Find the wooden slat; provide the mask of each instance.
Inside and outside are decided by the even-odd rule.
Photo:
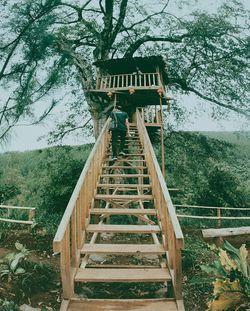
[[[222,237],[231,236],[243,235],[250,234],[250,226],[245,226],[247,227],[228,228],[216,229],[203,229],[202,232],[204,238]]]
[[[79,268],[76,273],[75,280],[77,282],[161,282],[170,281],[171,277],[167,268],[145,269],[101,269],[87,268],[83,269]]]
[[[19,224],[23,224],[32,225],[33,223],[33,221],[18,220],[10,219],[0,218],[0,221],[6,222]]]
[[[111,165],[109,166],[105,166],[102,168],[107,170],[112,169],[131,169],[129,170],[134,169],[134,170],[137,169],[135,170],[140,169],[147,169],[147,167],[145,166],[126,166],[122,165],[124,166],[120,165]]]
[[[95,199],[98,200],[118,200],[116,199],[125,200],[151,200],[153,199],[153,195],[143,195],[145,194],[139,195],[134,195],[136,194],[128,195],[124,195],[108,194],[110,195],[102,194],[97,194],[96,196],[95,194]]]
[[[95,209],[91,209],[91,214],[101,214],[108,215],[106,214],[115,215],[152,215],[156,215],[156,210],[154,209],[134,209],[116,208],[110,208],[106,209],[102,208],[93,208]]]
[[[81,253],[86,254],[115,254],[119,255],[134,254],[138,255],[143,254],[164,254],[165,251],[161,245],[151,244],[142,244],[138,245],[130,244],[85,244],[81,251]]]
[[[15,206],[4,205],[0,205],[0,208],[11,209],[26,210],[31,211],[29,210],[34,210],[37,208],[33,207],[29,207]]]
[[[81,310],[92,311],[133,311],[177,311],[176,303],[171,299],[130,299],[126,300],[116,299],[94,300],[86,299],[84,300],[80,300],[70,301],[68,311],[77,311]],[[64,309],[60,309],[60,311],[64,311]]]
[[[90,232],[108,232],[127,233],[158,233],[161,231],[160,230],[159,226],[155,225],[104,225],[106,224],[98,225],[94,225],[92,224],[87,227],[87,231]]]
[[[141,177],[149,177],[149,174],[103,174],[99,176],[103,178],[108,177],[115,177],[113,178],[118,177],[128,178]]]
[[[136,188],[134,189],[141,188],[149,188],[153,187],[149,184],[117,184],[119,183],[111,184],[106,184],[100,183],[99,182],[98,187],[103,188],[128,188],[128,190],[131,188]]]

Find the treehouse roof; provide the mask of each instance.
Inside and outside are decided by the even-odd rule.
[[[97,67],[111,75],[120,74],[127,74],[136,72],[140,71],[145,73],[156,72],[156,68],[159,67],[160,71],[163,73],[167,72],[166,71],[166,64],[163,59],[162,56],[151,56],[147,57],[140,57],[126,58],[122,58],[112,59],[104,61],[97,61],[93,64]]]

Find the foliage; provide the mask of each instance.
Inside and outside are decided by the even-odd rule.
[[[26,262],[25,262],[24,266],[26,270],[26,272],[19,281],[20,287],[27,296],[29,296],[39,292],[44,292],[48,290],[55,282],[54,280],[55,280],[56,273],[53,269],[51,265],[42,263]]]
[[[27,256],[29,255],[29,251],[21,244],[17,242],[15,244],[16,249],[20,252],[16,252],[10,253],[6,255],[5,259],[0,262],[0,278],[2,278],[7,277],[8,281],[9,282],[14,279],[20,275],[24,274],[26,272],[24,268],[22,267],[22,263]]]
[[[0,299],[0,306],[2,311],[19,311],[19,307],[15,304],[16,303],[12,301],[8,301],[7,299],[4,300]]]
[[[204,271],[211,274],[212,273],[215,277],[214,286],[213,297],[212,301],[208,303],[209,310],[216,311],[231,310],[233,307],[238,309],[243,306],[247,307],[247,302],[249,302],[250,296],[250,268],[247,261],[248,253],[246,248],[244,244],[238,249],[232,246],[229,242],[225,241],[223,248],[219,248],[218,252],[219,260],[214,261],[213,263],[208,266],[200,266]]]
[[[178,188],[179,191],[170,193],[175,204],[181,204],[211,206],[248,207],[250,192],[248,173],[250,164],[249,157],[245,152],[245,146],[235,145],[223,140],[214,139],[198,133],[184,132],[166,132],[165,141],[165,154],[167,154],[166,168],[166,179],[167,183],[170,188]],[[203,215],[203,214],[215,216],[215,210],[196,209],[189,210],[194,215]],[[244,211],[230,211],[224,211],[225,216],[243,216],[247,216]],[[188,219],[185,223],[190,222]],[[182,209],[182,213],[186,212]]]
[[[185,10],[191,8],[182,1],[182,9],[178,8],[178,2],[172,7],[169,1],[160,0],[155,6],[148,0],[141,3],[135,0],[103,1],[86,1],[84,5],[78,1],[70,2],[55,0],[21,0],[2,1],[0,8],[2,25],[0,34],[3,38],[0,47],[0,82],[2,87],[9,91],[6,100],[1,102],[0,117],[1,129],[0,138],[5,138],[10,129],[23,119],[29,118],[35,123],[39,123],[61,103],[67,106],[66,116],[58,126],[55,138],[60,139],[74,130],[84,132],[89,124],[90,115],[97,124],[94,123],[96,133],[100,128],[99,123],[104,117],[103,111],[107,108],[108,101],[92,97],[89,90],[95,88],[95,73],[93,62],[99,60],[105,60],[119,57],[146,56],[154,54],[157,49],[168,61],[168,70],[166,81],[168,88],[179,93],[193,93],[206,101],[210,101],[224,113],[224,108],[236,111],[249,117],[249,68],[248,64],[249,42],[246,22],[248,13],[239,1],[227,1],[219,7],[216,13],[212,14],[200,10],[186,14]],[[40,115],[36,116],[36,103],[39,107]],[[218,116],[218,109],[214,109],[214,114]]]

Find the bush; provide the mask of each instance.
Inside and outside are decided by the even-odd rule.
[[[244,244],[238,249],[234,248],[229,242],[225,241],[223,248],[215,249],[218,254],[218,260],[216,260],[210,265],[203,265],[201,268],[206,272],[215,276],[215,279],[213,283],[214,287],[212,300],[208,304],[209,310],[214,311],[239,310],[241,308],[250,308],[250,269],[247,258],[248,256],[248,252]]]

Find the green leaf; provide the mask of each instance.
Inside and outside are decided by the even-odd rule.
[[[15,274],[23,274],[27,271],[26,270],[20,267],[16,269]]]

